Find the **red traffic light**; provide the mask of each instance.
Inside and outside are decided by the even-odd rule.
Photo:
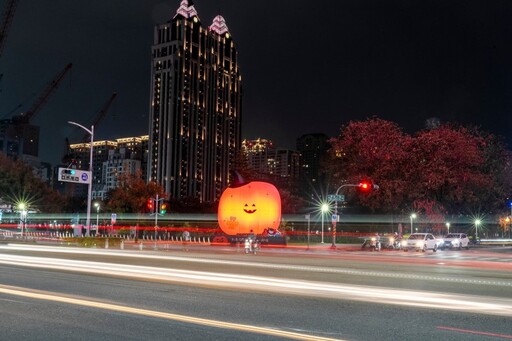
[[[367,181],[363,181],[359,183],[359,189],[360,187],[362,191],[369,191],[378,190],[379,188],[379,186],[371,182]]]
[[[152,211],[154,207],[153,203],[153,199],[151,198],[150,197],[147,201],[147,208],[151,211]]]

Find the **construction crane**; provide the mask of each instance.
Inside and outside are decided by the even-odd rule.
[[[5,8],[3,20],[1,24],[0,25],[0,56],[1,56],[4,48],[7,35],[12,22],[16,7],[19,0],[8,0]]]
[[[104,104],[94,119],[92,126],[96,127],[100,121],[101,121],[108,111],[108,110],[116,97],[117,97],[117,93],[115,91],[111,96]],[[89,140],[90,136],[87,132],[82,139],[84,142]]]
[[[0,58],[4,48],[7,35],[10,27],[12,23],[13,18],[16,7],[19,0],[11,0],[7,1],[2,22],[0,24]],[[2,78],[4,74],[0,73],[0,81]]]
[[[13,118],[13,122],[20,123],[24,123],[28,124],[33,117],[39,112],[48,101],[52,94],[54,93],[65,76],[72,67],[72,63],[68,63],[63,70],[59,72],[56,76],[48,85],[43,92],[39,97],[27,111]]]
[[[93,121],[92,126],[96,127],[98,124],[104,117],[108,111],[114,100],[118,96],[115,91],[108,100],[104,104],[99,111]],[[77,156],[71,149],[69,139],[66,137],[65,139],[66,153],[62,159],[63,164],[69,164],[71,168],[73,163],[76,162]],[[87,132],[83,137],[81,142],[86,143],[90,140],[90,135]]]

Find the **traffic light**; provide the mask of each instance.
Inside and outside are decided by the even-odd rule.
[[[362,190],[366,191],[370,189],[371,189],[371,184],[370,184],[367,182],[361,182],[359,185],[359,186]]]
[[[375,190],[379,189],[379,186],[372,183],[368,181],[361,181],[359,184],[359,188],[363,191],[367,192],[373,190]]]
[[[65,169],[61,172],[64,174],[74,175],[76,174],[76,170],[74,169]]]
[[[167,205],[166,203],[162,203],[160,206],[160,214],[162,214],[162,215],[166,213],[167,209]]]
[[[147,201],[147,207],[150,212],[153,212],[154,208],[153,199],[151,198],[150,197]]]

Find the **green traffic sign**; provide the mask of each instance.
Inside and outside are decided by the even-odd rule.
[[[341,202],[345,201],[345,196],[343,195],[335,195],[331,194],[327,196],[328,201]]]

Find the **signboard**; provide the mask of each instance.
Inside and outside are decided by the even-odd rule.
[[[59,168],[58,175],[58,181],[77,183],[86,184],[90,184],[91,182],[91,172],[89,171],[83,171],[74,169],[64,168]]]
[[[345,196],[343,195],[335,195],[331,194],[326,196],[328,201],[341,202],[345,201]]]
[[[116,223],[117,215],[116,213],[112,213],[111,216],[111,224],[114,225]]]
[[[334,223],[339,221],[339,215],[333,214],[332,217],[332,222]]]

